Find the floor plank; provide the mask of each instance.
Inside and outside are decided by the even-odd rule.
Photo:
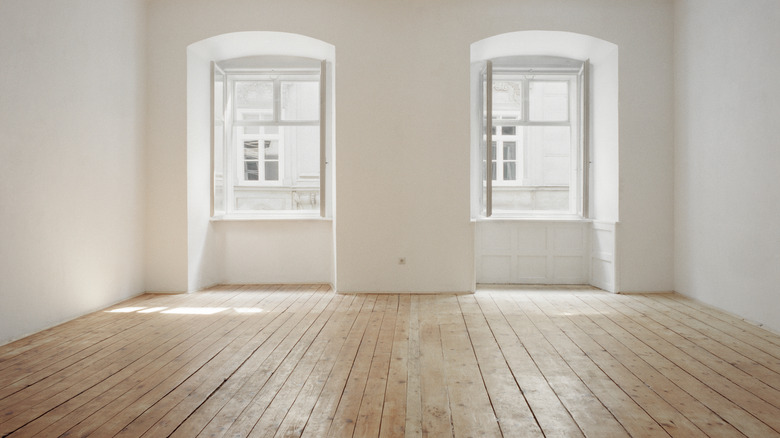
[[[484,287],[473,295],[433,294],[369,294],[339,295],[322,285],[242,285],[218,287],[188,295],[143,295],[0,347],[0,437],[70,436],[169,437],[219,436],[334,437],[491,437],[622,437],[780,437],[780,336],[739,319],[675,294],[613,295],[589,287]]]

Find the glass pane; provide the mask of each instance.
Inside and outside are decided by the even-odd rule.
[[[497,170],[496,161],[491,161],[492,165],[492,179],[493,181],[497,180]]]
[[[267,160],[279,160],[279,144],[278,140],[264,140],[264,158]]]
[[[514,162],[506,162],[503,164],[504,180],[508,181],[512,181],[516,180],[516,163]]]
[[[288,121],[314,121],[319,120],[319,81],[291,81],[289,82],[281,82],[281,119]]]
[[[258,160],[259,156],[258,149],[258,140],[249,140],[244,142],[244,160]]]
[[[266,161],[264,171],[265,169],[265,181],[277,181],[279,178],[279,161]]]
[[[530,183],[537,186],[569,186],[571,159],[571,129],[567,127],[529,127],[529,153],[529,168],[534,170],[534,177]]]
[[[254,111],[238,110],[239,120],[244,121],[257,121],[261,120],[261,116],[260,112]],[[261,128],[257,126],[245,126],[238,129],[243,129],[244,134],[259,134]],[[268,115],[270,118],[270,113]]]
[[[558,156],[548,156],[543,158],[543,184],[547,186],[564,186],[568,187],[570,176],[570,161],[568,156],[564,157]]]
[[[523,91],[522,81],[518,80],[501,80],[497,77],[493,83],[492,98],[493,96],[493,118],[512,119],[518,119],[522,118],[523,100]]]
[[[543,153],[546,155],[562,155],[569,156],[571,152],[572,143],[571,132],[571,128],[567,126],[561,127],[536,127],[532,129],[532,135],[537,135],[543,148]],[[540,133],[535,134],[535,130]]]
[[[293,180],[293,184],[312,186],[318,186],[320,174],[320,159],[319,126],[300,126],[296,127],[283,127],[285,146],[294,154],[294,159],[292,163]]]
[[[516,142],[512,142],[505,141],[503,144],[503,160],[516,160]]]
[[[274,93],[272,81],[256,81],[235,81],[235,104],[237,111],[237,120],[273,120],[273,109]]]
[[[569,92],[568,87],[569,83],[565,81],[529,81],[529,88],[530,121],[567,121],[569,118]]]
[[[248,181],[258,181],[258,161],[244,161],[244,179]]]
[[[515,135],[516,131],[516,127],[512,126],[503,126],[502,129],[502,135]]]
[[[503,185],[493,193],[494,210],[499,214],[540,211],[553,212],[570,212],[571,145],[571,128],[566,126],[518,127],[516,140],[511,142],[502,142],[502,149],[504,160],[502,167],[505,181],[515,181],[514,183]],[[522,142],[527,137],[527,143]]]

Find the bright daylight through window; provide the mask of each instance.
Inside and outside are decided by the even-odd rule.
[[[324,217],[323,181],[324,167],[324,97],[323,88],[324,62],[306,58],[265,56],[225,61],[213,65],[214,151],[213,191],[214,201],[214,216],[253,217]]]
[[[509,217],[536,216],[583,216],[585,185],[584,163],[586,154],[585,133],[585,102],[587,98],[583,85],[586,81],[588,63],[564,58],[540,57],[511,57],[487,61],[481,74],[482,90],[482,140],[480,146],[481,170],[481,212],[483,216]]]

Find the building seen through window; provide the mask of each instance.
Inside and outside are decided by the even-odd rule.
[[[515,57],[487,62],[482,77],[483,132],[480,153],[482,161],[482,212],[487,216],[538,214],[553,215],[576,215],[581,212],[583,184],[583,161],[584,157],[581,120],[583,101],[582,90],[584,62],[550,57]]]
[[[280,213],[307,216],[319,216],[322,199],[320,188],[321,170],[321,129],[322,119],[321,90],[322,70],[321,61],[303,58],[267,56],[241,60],[230,60],[214,65],[214,182],[215,214],[239,215],[243,213],[266,214]]]

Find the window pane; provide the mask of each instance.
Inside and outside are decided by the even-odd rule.
[[[497,180],[497,172],[496,161],[491,161],[492,163],[492,180]]]
[[[273,108],[274,94],[272,81],[235,81],[235,103],[237,111],[237,120],[273,120]]]
[[[239,111],[239,119],[249,121],[259,121],[261,116],[259,112]],[[239,129],[243,129],[243,133],[253,135],[259,134],[260,130],[260,126],[245,126],[243,127],[239,127]]]
[[[266,161],[264,171],[265,169],[265,181],[277,181],[279,178],[279,161]]]
[[[543,211],[550,212],[565,212],[570,211],[571,145],[571,128],[567,126],[537,126],[533,127],[518,127],[518,141],[502,142],[504,181],[515,181],[515,183],[502,185],[493,192],[493,207],[495,212],[499,213]],[[523,143],[523,138],[527,138],[527,143]]]
[[[502,129],[502,135],[515,135],[516,133],[516,127],[514,126],[503,126]]]
[[[504,180],[511,181],[517,180],[516,179],[516,163],[514,162],[506,162],[503,164]]]
[[[516,142],[503,142],[503,160],[516,160]]]
[[[256,160],[259,158],[258,149],[258,140],[250,140],[248,141],[244,141],[244,160]]]
[[[319,120],[319,81],[291,81],[289,82],[281,82],[281,119],[288,121],[312,121]]]
[[[570,164],[569,157],[549,156],[544,157],[542,165],[543,167],[543,184],[547,186],[562,186],[569,187],[570,172],[569,170]]]
[[[535,176],[531,182],[535,186],[569,186],[571,159],[571,129],[567,127],[529,127],[529,148],[533,161],[529,163],[529,167],[534,168]]]
[[[529,88],[530,121],[567,121],[569,118],[569,98],[568,87],[569,83],[565,81],[529,81]]]
[[[293,184],[311,186],[318,186],[320,174],[320,159],[319,126],[298,126],[296,127],[283,127],[285,146],[294,154],[292,174]]]
[[[571,152],[571,128],[567,126],[561,127],[536,127],[532,129],[532,135],[537,135],[540,142],[541,142],[543,149],[545,155],[562,155],[569,156]],[[534,130],[539,133],[534,133]]]
[[[278,140],[264,140],[264,158],[267,160],[279,160],[279,144]]]
[[[258,161],[244,161],[244,179],[248,181],[258,181]]]
[[[505,119],[518,119],[522,118],[523,99],[523,91],[522,81],[516,80],[501,80],[496,78],[493,83],[492,98],[493,96],[493,117]]]

